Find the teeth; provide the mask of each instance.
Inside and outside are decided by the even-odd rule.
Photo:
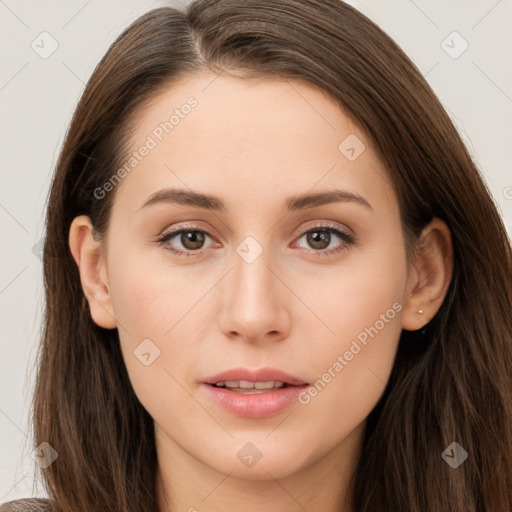
[[[265,389],[278,388],[283,387],[285,383],[278,381],[256,382],[251,382],[241,380],[243,381],[229,381],[219,382],[214,385],[220,387],[234,388],[247,389]]]

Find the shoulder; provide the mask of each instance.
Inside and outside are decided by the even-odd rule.
[[[54,510],[51,500],[39,498],[32,498],[28,499],[21,499],[0,504],[0,512],[53,512]]]

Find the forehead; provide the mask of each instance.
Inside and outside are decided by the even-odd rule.
[[[282,79],[266,79],[248,80],[203,73],[186,77],[161,90],[140,108],[132,120],[133,129],[130,144],[130,152],[138,153],[137,160],[121,184],[132,195],[148,195],[160,187],[176,185],[227,193],[234,187],[239,195],[265,191],[267,195],[289,192],[301,193],[316,186],[325,188],[342,185],[371,195],[386,194],[392,200],[391,188],[384,169],[365,134],[339,104],[325,92],[301,82]],[[124,163],[131,157],[129,152]]]
[[[134,120],[136,137],[149,134],[156,130],[156,138],[170,134],[169,130],[159,135],[158,126],[170,121],[172,135],[193,130],[198,135],[222,135],[227,144],[238,141],[250,144],[279,135],[279,142],[293,141],[299,135],[306,136],[313,143],[323,140],[327,131],[337,132],[342,121],[345,129],[356,130],[356,125],[342,110],[340,105],[323,91],[301,82],[274,78],[247,79],[212,75],[204,73],[185,77],[161,90],[139,109]],[[200,144],[201,140],[194,140],[194,144]],[[328,145],[331,140],[325,140]]]

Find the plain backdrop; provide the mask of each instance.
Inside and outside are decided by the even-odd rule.
[[[46,198],[54,167],[74,108],[95,66],[120,32],[141,14],[155,7],[178,4],[173,2],[134,0],[17,0],[0,0],[0,142],[1,146],[0,227],[1,234],[0,259],[0,502],[31,496],[34,482],[39,490],[36,496],[44,496],[35,468],[29,419],[35,372],[35,352],[39,338],[43,300],[40,252]],[[401,45],[427,79],[452,117],[480,168],[503,216],[508,230],[512,234],[512,67],[510,61],[512,46],[512,0],[366,0],[362,2],[350,2],[375,21]]]

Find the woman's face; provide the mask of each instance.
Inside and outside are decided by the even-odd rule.
[[[155,421],[157,449],[177,459],[190,457],[214,470],[250,478],[284,477],[358,445],[366,418],[381,396],[391,371],[402,325],[402,305],[408,293],[408,272],[397,200],[383,167],[366,136],[328,96],[304,84],[275,79],[256,82],[197,74],[159,94],[135,118],[135,130],[124,170],[105,189],[115,188],[115,198],[105,244],[105,278],[128,372],[136,395]],[[204,382],[231,380],[263,383],[248,391],[244,383],[230,382],[231,390]],[[232,368],[249,372],[216,377]],[[265,374],[249,374],[262,369],[271,369]],[[304,386],[280,386],[284,381]]]

